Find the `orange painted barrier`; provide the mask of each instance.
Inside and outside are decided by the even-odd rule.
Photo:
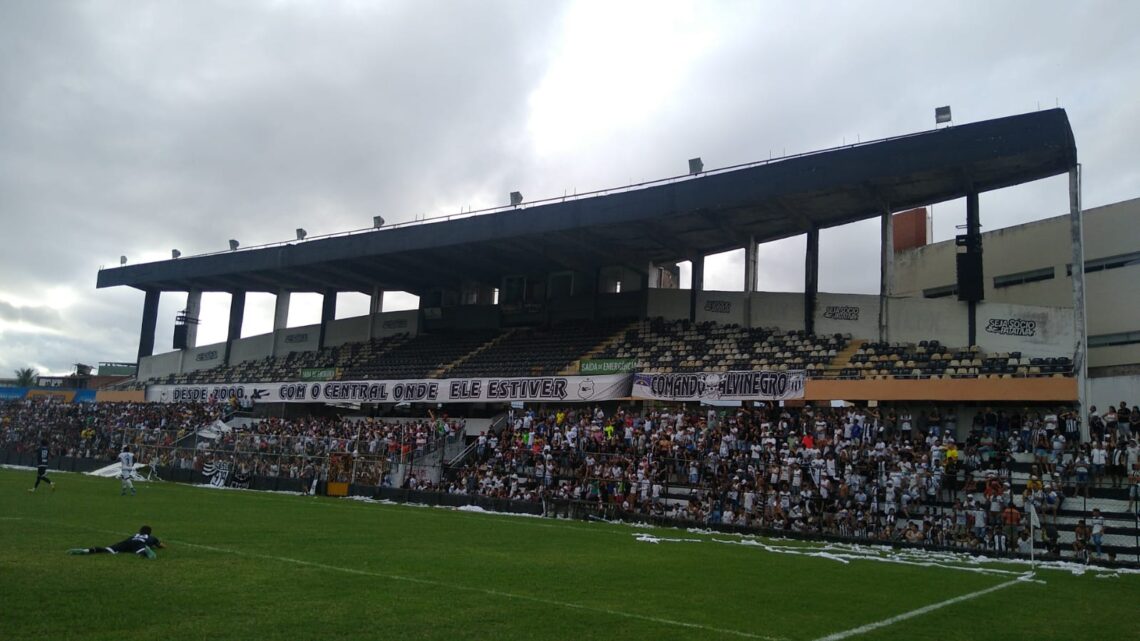
[[[805,385],[805,400],[812,401],[842,400],[917,401],[974,401],[995,402],[1004,401],[1073,402],[1078,400],[1077,382],[1075,378],[1036,378],[972,379],[947,379],[835,380],[808,380]]]
[[[101,390],[96,392],[96,402],[145,402],[145,391],[141,390],[119,391],[121,390]]]

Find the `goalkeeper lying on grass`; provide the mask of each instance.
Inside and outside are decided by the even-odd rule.
[[[157,557],[153,549],[165,547],[157,538],[153,536],[151,526],[143,525],[137,534],[108,547],[75,548],[67,550],[68,554],[76,555],[106,553],[114,554],[125,553],[132,553],[151,560]]]

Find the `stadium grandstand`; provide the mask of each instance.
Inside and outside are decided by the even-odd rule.
[[[1091,413],[1084,272],[1103,264],[1085,260],[1076,144],[1064,110],[1052,109],[704,172],[619,189],[533,202],[515,201],[510,207],[218,253],[99,270],[97,287],[130,286],[145,292],[136,377],[100,390],[94,407],[62,407],[29,399],[5,404],[4,462],[21,462],[48,425],[63,466],[88,469],[128,442],[164,479],[304,491],[314,479],[321,492],[578,517],[654,519],[662,523],[988,552],[1136,562],[1140,536],[1132,488],[1140,486],[1140,454],[1129,426],[1140,413],[1130,403]],[[1011,279],[995,277],[990,247],[1004,241],[980,231],[979,193],[1065,174],[1071,182],[1066,216],[1056,219],[1053,254],[1068,265],[1067,284],[1040,298],[1006,296]],[[872,217],[881,221],[879,295],[818,292],[819,231]],[[801,234],[806,237],[804,292],[757,292],[757,251],[762,243]],[[928,244],[923,207],[961,197],[968,203],[964,234],[951,243]],[[195,325],[203,291],[231,293],[227,341],[198,346]],[[745,252],[744,291],[704,290],[704,256],[740,248]],[[175,293],[187,296],[170,352],[154,353],[159,299]],[[241,337],[248,292],[277,295],[272,333]],[[288,328],[289,297],[298,291],[323,295],[321,323]],[[334,318],[340,291],[370,295],[372,314]],[[387,290],[418,295],[418,310],[381,312]],[[691,286],[679,288],[680,262],[691,262]],[[1108,518],[1094,541],[1092,509]]]

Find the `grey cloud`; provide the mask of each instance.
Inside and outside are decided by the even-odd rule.
[[[1133,66],[1140,52],[1132,27],[1140,18],[1140,4],[1023,2],[918,7],[912,3],[698,4],[705,37],[674,44],[689,56],[673,73],[678,91],[659,104],[643,105],[650,117],[573,152],[539,156],[528,133],[529,99],[559,54],[566,4],[512,2],[448,3],[393,2],[352,4],[201,1],[181,4],[3,3],[0,14],[0,232],[7,242],[0,258],[0,291],[47,311],[45,292],[61,285],[80,291],[82,299],[62,313],[53,336],[6,333],[0,346],[0,368],[35,362],[60,372],[77,360],[133,360],[143,296],[135,290],[93,290],[96,269],[126,254],[133,263],[178,248],[186,255],[223,248],[231,236],[246,246],[289,238],[297,226],[313,235],[366,226],[375,213],[392,221],[500,202],[516,187],[535,198],[682,173],[686,159],[699,154],[710,168],[792,153],[930,128],[934,106],[951,103],[959,123],[1051,106],[1056,98],[1069,110],[1085,170],[1085,202],[1094,205],[1135,197],[1140,178],[1130,145],[1140,127]],[[821,287],[830,290],[877,292],[877,226],[861,225],[821,234]],[[1046,182],[983,196],[983,224],[988,229],[1064,212],[1064,186]],[[802,238],[765,245],[760,254],[762,288],[802,289]],[[160,307],[157,349],[167,349],[173,318],[184,298],[169,293]],[[960,202],[935,207],[935,234],[947,238],[965,215]],[[596,73],[617,79],[644,71],[616,58]],[[731,257],[706,282],[738,282],[739,258]],[[206,306],[208,334],[225,323],[224,299]],[[586,99],[606,101],[593,85],[573,88]],[[272,303],[263,301],[248,308],[262,323]],[[631,25],[630,42],[644,35]]]
[[[16,323],[23,323],[37,328],[50,329],[58,329],[62,323],[62,317],[58,310],[52,308],[39,306],[19,306],[0,299],[0,319]]]

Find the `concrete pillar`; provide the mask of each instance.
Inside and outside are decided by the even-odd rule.
[[[814,334],[814,316],[818,291],[819,251],[819,228],[813,224],[806,235],[805,268],[804,313],[804,327],[806,332]]]
[[[704,264],[704,255],[691,258],[692,267],[691,272],[690,305],[689,321],[696,321],[697,315],[698,296],[699,292],[703,290]]]
[[[244,311],[246,295],[245,291],[236,291],[231,294],[226,344],[225,347],[225,357],[224,361],[227,365],[230,364],[231,347],[233,342],[241,337],[241,331],[244,318]]]
[[[1084,262],[1083,253],[1083,224],[1082,217],[1080,164],[1069,171],[1070,228],[1072,259],[1072,281],[1074,312],[1074,327],[1075,341],[1073,362],[1074,374],[1077,378],[1079,411],[1082,418],[1080,423],[1082,441],[1087,442],[1089,438],[1089,427],[1087,423],[1088,408],[1087,369],[1087,316],[1085,296]]]
[[[889,203],[884,203],[881,218],[880,288],[879,297],[879,317],[878,321],[879,341],[886,342],[888,337],[889,297],[893,290],[894,257],[893,234],[893,219]]]
[[[153,355],[160,294],[160,290],[146,290],[140,332],[140,341],[137,355],[139,359]]]
[[[375,314],[382,313],[383,309],[383,301],[385,292],[380,286],[373,286],[370,299],[369,314]]]
[[[753,295],[757,288],[757,279],[758,245],[754,236],[750,235],[745,246],[744,275],[744,305],[743,324],[747,327],[752,327],[752,317]]]
[[[976,251],[981,254],[979,195],[976,191],[972,190],[966,196],[967,211],[966,230],[967,239],[976,239],[977,248],[970,247],[969,251]],[[970,299],[968,303],[968,341],[970,346],[977,345],[977,301]],[[982,286],[984,291],[984,280]]]
[[[647,273],[648,277],[647,284],[647,288],[658,288],[660,285],[660,271],[657,265],[651,261],[647,264]]]
[[[273,331],[288,328],[288,318],[290,306],[291,293],[286,290],[280,290],[276,296],[274,314]]]
[[[328,323],[335,319],[337,291],[330,289],[324,292],[322,304],[322,309],[319,333],[318,349],[323,349],[325,345]]]
[[[745,256],[744,267],[745,271],[744,280],[744,292],[749,293],[757,291],[757,286],[758,276],[757,272],[758,256],[758,245],[754,236],[750,235],[745,250]]]
[[[193,348],[197,346],[196,338],[198,326],[200,320],[202,291],[200,290],[192,290],[187,293],[185,312],[187,318],[186,329],[186,348]]]

